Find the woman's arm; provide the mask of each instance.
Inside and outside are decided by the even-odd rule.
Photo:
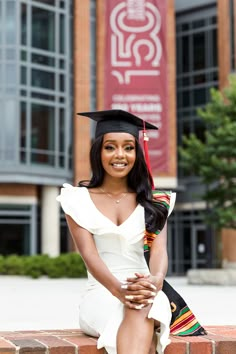
[[[153,241],[150,253],[150,259],[149,264],[150,272],[152,276],[152,281],[154,281],[154,284],[157,288],[159,290],[162,288],[164,279],[166,275],[168,267],[167,243],[167,222],[161,232],[157,235],[154,241]]]
[[[81,227],[68,215],[66,215],[66,218],[69,229],[76,247],[82,258],[88,270],[95,278],[99,282],[111,292],[115,296],[120,296],[120,289],[121,285],[117,278],[114,277],[100,257],[97,251],[95,243],[91,233],[87,230]]]

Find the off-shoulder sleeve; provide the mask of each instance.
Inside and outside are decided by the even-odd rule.
[[[60,203],[63,210],[67,215],[71,216],[74,221],[80,226],[88,230],[89,232],[94,233],[94,226],[92,221],[93,219],[89,210],[90,208],[88,200],[88,195],[87,191],[85,187],[75,187],[69,184],[65,183],[61,189],[60,193],[56,199]]]
[[[175,203],[176,197],[176,193],[170,191],[166,191],[157,190],[153,191],[153,196],[154,200],[163,205],[167,208],[168,212],[168,216],[170,216],[170,215],[173,210]]]

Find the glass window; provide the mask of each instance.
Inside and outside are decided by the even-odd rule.
[[[189,107],[190,105],[190,92],[188,91],[183,91],[182,94],[182,101],[183,107]]]
[[[55,140],[54,136],[55,128],[55,111],[53,107],[49,107],[45,105],[36,104],[32,104],[31,121],[31,147],[33,151],[31,157],[33,162],[45,164],[54,164],[54,158]]]
[[[59,26],[60,36],[60,53],[64,53],[65,51],[65,16],[64,14],[60,14],[60,22]]]
[[[26,110],[26,102],[21,102],[20,109],[21,118],[20,123],[20,140],[21,154],[20,158],[21,162],[26,162],[26,148],[27,130],[27,123],[26,119],[27,115]]]
[[[32,10],[32,46],[38,48],[46,50],[53,51],[55,50],[55,15],[52,11],[48,11],[37,7],[33,7]]]
[[[65,136],[65,109],[61,108],[59,112],[59,130],[60,134],[59,145],[59,150],[60,152],[64,152],[65,146],[64,142]]]
[[[2,37],[3,31],[2,16],[2,6],[1,5],[3,4],[0,3],[0,46],[2,43]]]
[[[196,106],[200,105],[204,105],[206,102],[207,95],[206,94],[206,89],[204,88],[200,88],[202,89],[195,89],[194,92],[194,105]]]
[[[65,7],[65,3],[64,0],[61,0],[60,3],[60,7],[63,8]]]
[[[195,21],[193,21],[192,26],[194,29],[200,28],[205,26],[205,20],[203,19],[199,19]]]
[[[202,84],[206,82],[206,77],[205,73],[201,73],[203,74],[198,74],[194,76],[194,83],[195,85]]]
[[[34,0],[40,2],[40,3],[44,3],[48,5],[54,6],[55,4],[55,0]]]
[[[17,33],[16,28],[16,2],[14,1],[7,1],[5,5],[6,5],[6,16],[7,20],[5,25],[6,37],[6,43],[7,45],[16,43],[16,37]]]
[[[65,149],[65,111],[62,107],[59,112],[59,148],[60,154],[59,163],[60,167],[64,167],[65,163],[65,159],[64,155]]]
[[[27,52],[23,50],[21,52],[21,59],[22,61],[26,61],[27,59]]]
[[[27,5],[25,4],[21,4],[21,43],[22,45],[26,45],[27,43]]]
[[[217,36],[217,31],[215,28],[212,32],[212,55],[211,57],[212,61],[212,65],[215,67],[219,66],[218,65],[218,53]]]
[[[50,95],[42,93],[36,92],[31,92],[31,97],[33,98],[37,98],[45,100],[54,101],[55,101],[55,97],[54,95]]]
[[[60,91],[63,92],[65,91],[65,76],[66,75],[62,74],[60,76]]]
[[[16,124],[18,119],[16,114],[17,110],[17,106],[15,98],[12,99],[8,98],[10,99],[5,99],[4,105],[5,107],[5,111],[7,115],[7,119],[5,119],[4,124],[4,128],[3,143],[5,156],[3,157],[9,162],[14,162],[16,159],[16,150],[18,146],[18,142],[15,138],[15,132]]]
[[[206,50],[205,35],[203,31],[202,33],[198,33],[194,34],[193,39],[193,69],[195,70],[199,70],[204,69],[206,65],[205,58],[205,48]]]
[[[60,69],[64,69],[65,67],[65,60],[64,59],[60,59],[59,64],[60,62]]]
[[[42,65],[49,66],[53,66],[51,67],[55,66],[55,59],[51,57],[45,55],[39,54],[35,54],[33,53],[31,57],[32,62],[35,63]]]
[[[22,96],[26,96],[26,90],[20,90],[21,97]]]
[[[189,86],[190,84],[190,78],[188,77],[184,77],[182,80],[182,85],[185,86]]]
[[[189,37],[186,36],[182,38],[182,56],[181,54],[182,64],[183,72],[188,72],[190,69],[189,62],[190,64],[189,49]]]
[[[15,60],[16,58],[16,50],[14,49],[6,49],[6,60]]]
[[[25,225],[20,222],[19,224],[15,223],[12,223],[12,219],[8,219],[10,220],[6,223],[1,223],[1,219],[0,222],[0,235],[1,233],[0,242],[0,254],[5,255],[15,254],[20,255],[26,255],[30,253],[29,244],[29,236],[30,234],[29,229],[29,224]]]
[[[183,23],[181,27],[182,31],[188,31],[190,28],[190,24],[188,23]]]
[[[15,86],[17,81],[16,78],[16,65],[12,64],[6,64],[6,70],[5,75],[6,85],[13,86]]]
[[[21,66],[21,75],[20,82],[22,85],[26,85],[27,83],[27,68],[25,66]]]
[[[177,66],[177,106],[178,128],[178,144],[182,145],[182,136],[194,133],[200,138],[204,138],[205,127],[201,119],[197,115],[197,107],[205,105],[209,99],[209,88],[218,86],[217,35],[216,6],[215,5],[210,9],[205,10],[210,16],[203,14],[204,10],[195,11],[193,15],[177,14],[176,20],[178,65]],[[179,164],[179,174],[183,178],[183,170]]]
[[[204,122],[200,119],[196,119],[194,122],[194,131],[196,135],[201,141],[205,141],[205,126]]]
[[[47,72],[42,70],[34,69],[32,69],[32,81],[31,83],[33,87],[36,87],[50,89],[54,90],[55,88],[55,73],[51,72]]]

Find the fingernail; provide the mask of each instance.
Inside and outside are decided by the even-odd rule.
[[[149,299],[146,301],[150,304],[152,304],[154,301],[155,300]]]
[[[151,292],[152,297],[153,296],[156,296],[156,293],[155,292]]]
[[[133,300],[134,298],[134,296],[130,295],[126,295],[125,298],[129,300]]]
[[[128,286],[124,284],[125,285],[121,285],[122,290],[123,289],[127,289],[128,287]]]
[[[157,290],[156,286],[152,284],[149,285],[155,290]]]
[[[146,305],[142,304],[140,305],[135,306],[135,309],[141,309]]]

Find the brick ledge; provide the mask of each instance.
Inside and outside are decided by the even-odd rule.
[[[106,353],[104,349],[97,350],[96,345],[97,339],[95,338],[87,336],[79,329],[69,329],[65,330],[51,330],[29,331],[0,331],[0,353],[9,354],[16,354],[20,353],[35,354],[104,354]],[[236,354],[236,326],[205,326],[206,329],[209,335],[196,337],[177,337],[171,336],[171,344],[165,349],[165,354],[216,354]]]

